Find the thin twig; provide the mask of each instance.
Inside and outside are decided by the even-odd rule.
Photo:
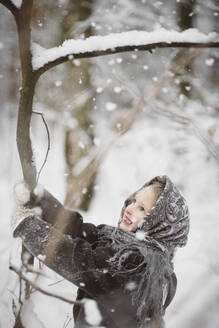
[[[22,298],[22,280],[20,276],[19,279],[19,302],[22,306],[23,305]]]
[[[49,150],[50,152],[50,135],[48,126],[44,117],[43,113],[38,112],[36,111],[32,111],[32,113],[36,114],[41,116],[44,124],[45,125],[47,134],[48,142],[47,150],[45,158],[43,163],[37,175],[37,183],[38,185],[39,178],[43,168],[45,165],[47,161]]]
[[[11,293],[17,300],[19,303],[19,298],[18,297],[14,292],[9,289],[7,289],[9,293]]]
[[[65,328],[67,328],[67,327],[72,320],[72,318],[69,318],[68,322],[66,323]]]
[[[217,148],[213,142],[212,141],[210,142],[202,133],[197,125],[193,122],[192,121],[193,129],[195,133],[201,141],[206,147],[212,156],[214,157],[218,164],[219,164],[219,152]]]
[[[69,324],[71,322],[72,318],[68,317],[70,316],[68,314],[64,322],[63,327],[64,328],[66,328]]]
[[[172,120],[176,122],[186,126],[190,126],[193,131],[200,140],[206,147],[207,149],[217,162],[219,165],[219,152],[216,145],[215,145],[213,141],[209,141],[209,139],[202,132],[196,123],[190,118],[185,115],[183,115],[169,111],[171,110],[164,109],[166,110],[162,110],[162,108],[154,111],[156,113]]]
[[[48,284],[49,287],[53,286],[65,280],[64,278],[60,280],[50,284]]]
[[[17,316],[18,312],[17,314],[17,308],[13,297],[12,302],[12,311],[16,321]]]
[[[49,291],[44,290],[38,286],[26,277],[22,272],[22,271],[13,266],[10,266],[9,269],[15,272],[19,277],[19,279],[24,280],[24,281],[30,283],[28,284],[36,290],[48,296],[56,298],[69,304],[71,304],[83,306],[83,302],[75,301],[73,301],[62,296],[57,295],[53,293],[47,292]]]

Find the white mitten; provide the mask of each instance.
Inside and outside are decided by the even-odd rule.
[[[32,215],[35,214],[35,211],[25,206],[30,199],[30,192],[25,183],[23,181],[16,184],[15,183],[14,189],[15,207],[14,212],[12,216],[11,226],[13,230],[18,226],[21,221],[27,217]]]

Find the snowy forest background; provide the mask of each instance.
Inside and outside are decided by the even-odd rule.
[[[199,53],[185,67],[171,74],[172,68],[180,57],[186,58],[192,49],[156,49],[152,52],[132,52],[88,59],[73,60],[55,67],[43,75],[38,82],[34,102],[34,110],[43,113],[49,127],[51,147],[46,165],[43,169],[39,181],[43,185],[68,207],[79,209],[86,221],[116,225],[124,199],[131,193],[155,175],[166,174],[176,183],[188,201],[191,218],[191,228],[187,247],[178,250],[175,259],[175,269],[178,279],[177,293],[166,314],[166,326],[182,328],[187,327],[214,328],[219,327],[219,255],[218,251],[219,175],[219,117],[218,74],[219,62],[217,49],[199,49]],[[218,19],[218,0],[173,1],[131,0],[74,0],[39,0],[34,3],[32,26],[32,39],[46,48],[55,46],[67,38],[83,38],[92,35],[104,35],[114,32],[134,30],[152,31],[162,27],[179,31],[194,27],[205,33],[216,30]],[[9,268],[9,264],[19,264],[21,244],[19,240],[13,240],[10,223],[13,207],[13,186],[22,176],[16,145],[16,128],[19,91],[21,78],[16,28],[12,15],[0,4],[0,97],[1,101],[0,120],[1,181],[0,186],[1,213],[0,246],[0,327],[15,327],[13,310],[18,309],[19,279]],[[24,327],[57,328],[73,326],[72,305],[44,295],[36,291],[22,310]],[[40,117],[36,114],[32,119],[32,140],[38,171],[44,160],[48,141],[45,127]],[[38,278],[38,285],[60,295],[74,299],[76,291],[75,287],[44,267],[45,276]],[[119,135],[120,129],[125,119],[130,115],[132,120],[126,133]],[[141,114],[132,116],[132,112],[141,105]]]

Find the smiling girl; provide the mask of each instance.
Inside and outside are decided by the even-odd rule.
[[[31,193],[29,202],[24,205],[19,199],[19,192],[17,196],[19,204],[15,217],[19,217],[19,222],[14,232],[14,237],[20,237],[28,250],[35,256],[44,255],[42,262],[78,287],[77,300],[83,302],[74,306],[75,328],[82,328],[93,327],[87,318],[84,305],[87,299],[91,299],[95,301],[101,315],[98,327],[113,328],[163,328],[163,317],[166,309],[174,297],[176,289],[176,277],[173,267],[173,256],[176,247],[181,247],[186,244],[189,227],[189,221],[188,208],[184,199],[176,187],[167,176],[158,176],[148,182],[125,201],[117,228],[103,224],[98,226],[88,223],[84,223],[81,215],[77,212],[67,210],[49,193],[45,190],[39,195]],[[38,210],[33,210],[36,205]]]

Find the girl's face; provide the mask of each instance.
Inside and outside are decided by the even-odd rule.
[[[153,190],[153,187],[149,186],[147,186],[139,191],[135,196],[132,202],[125,208],[121,223],[120,223],[119,227],[124,230],[129,232],[134,231],[138,224],[143,220],[146,215],[154,205],[155,205],[156,201]]]

